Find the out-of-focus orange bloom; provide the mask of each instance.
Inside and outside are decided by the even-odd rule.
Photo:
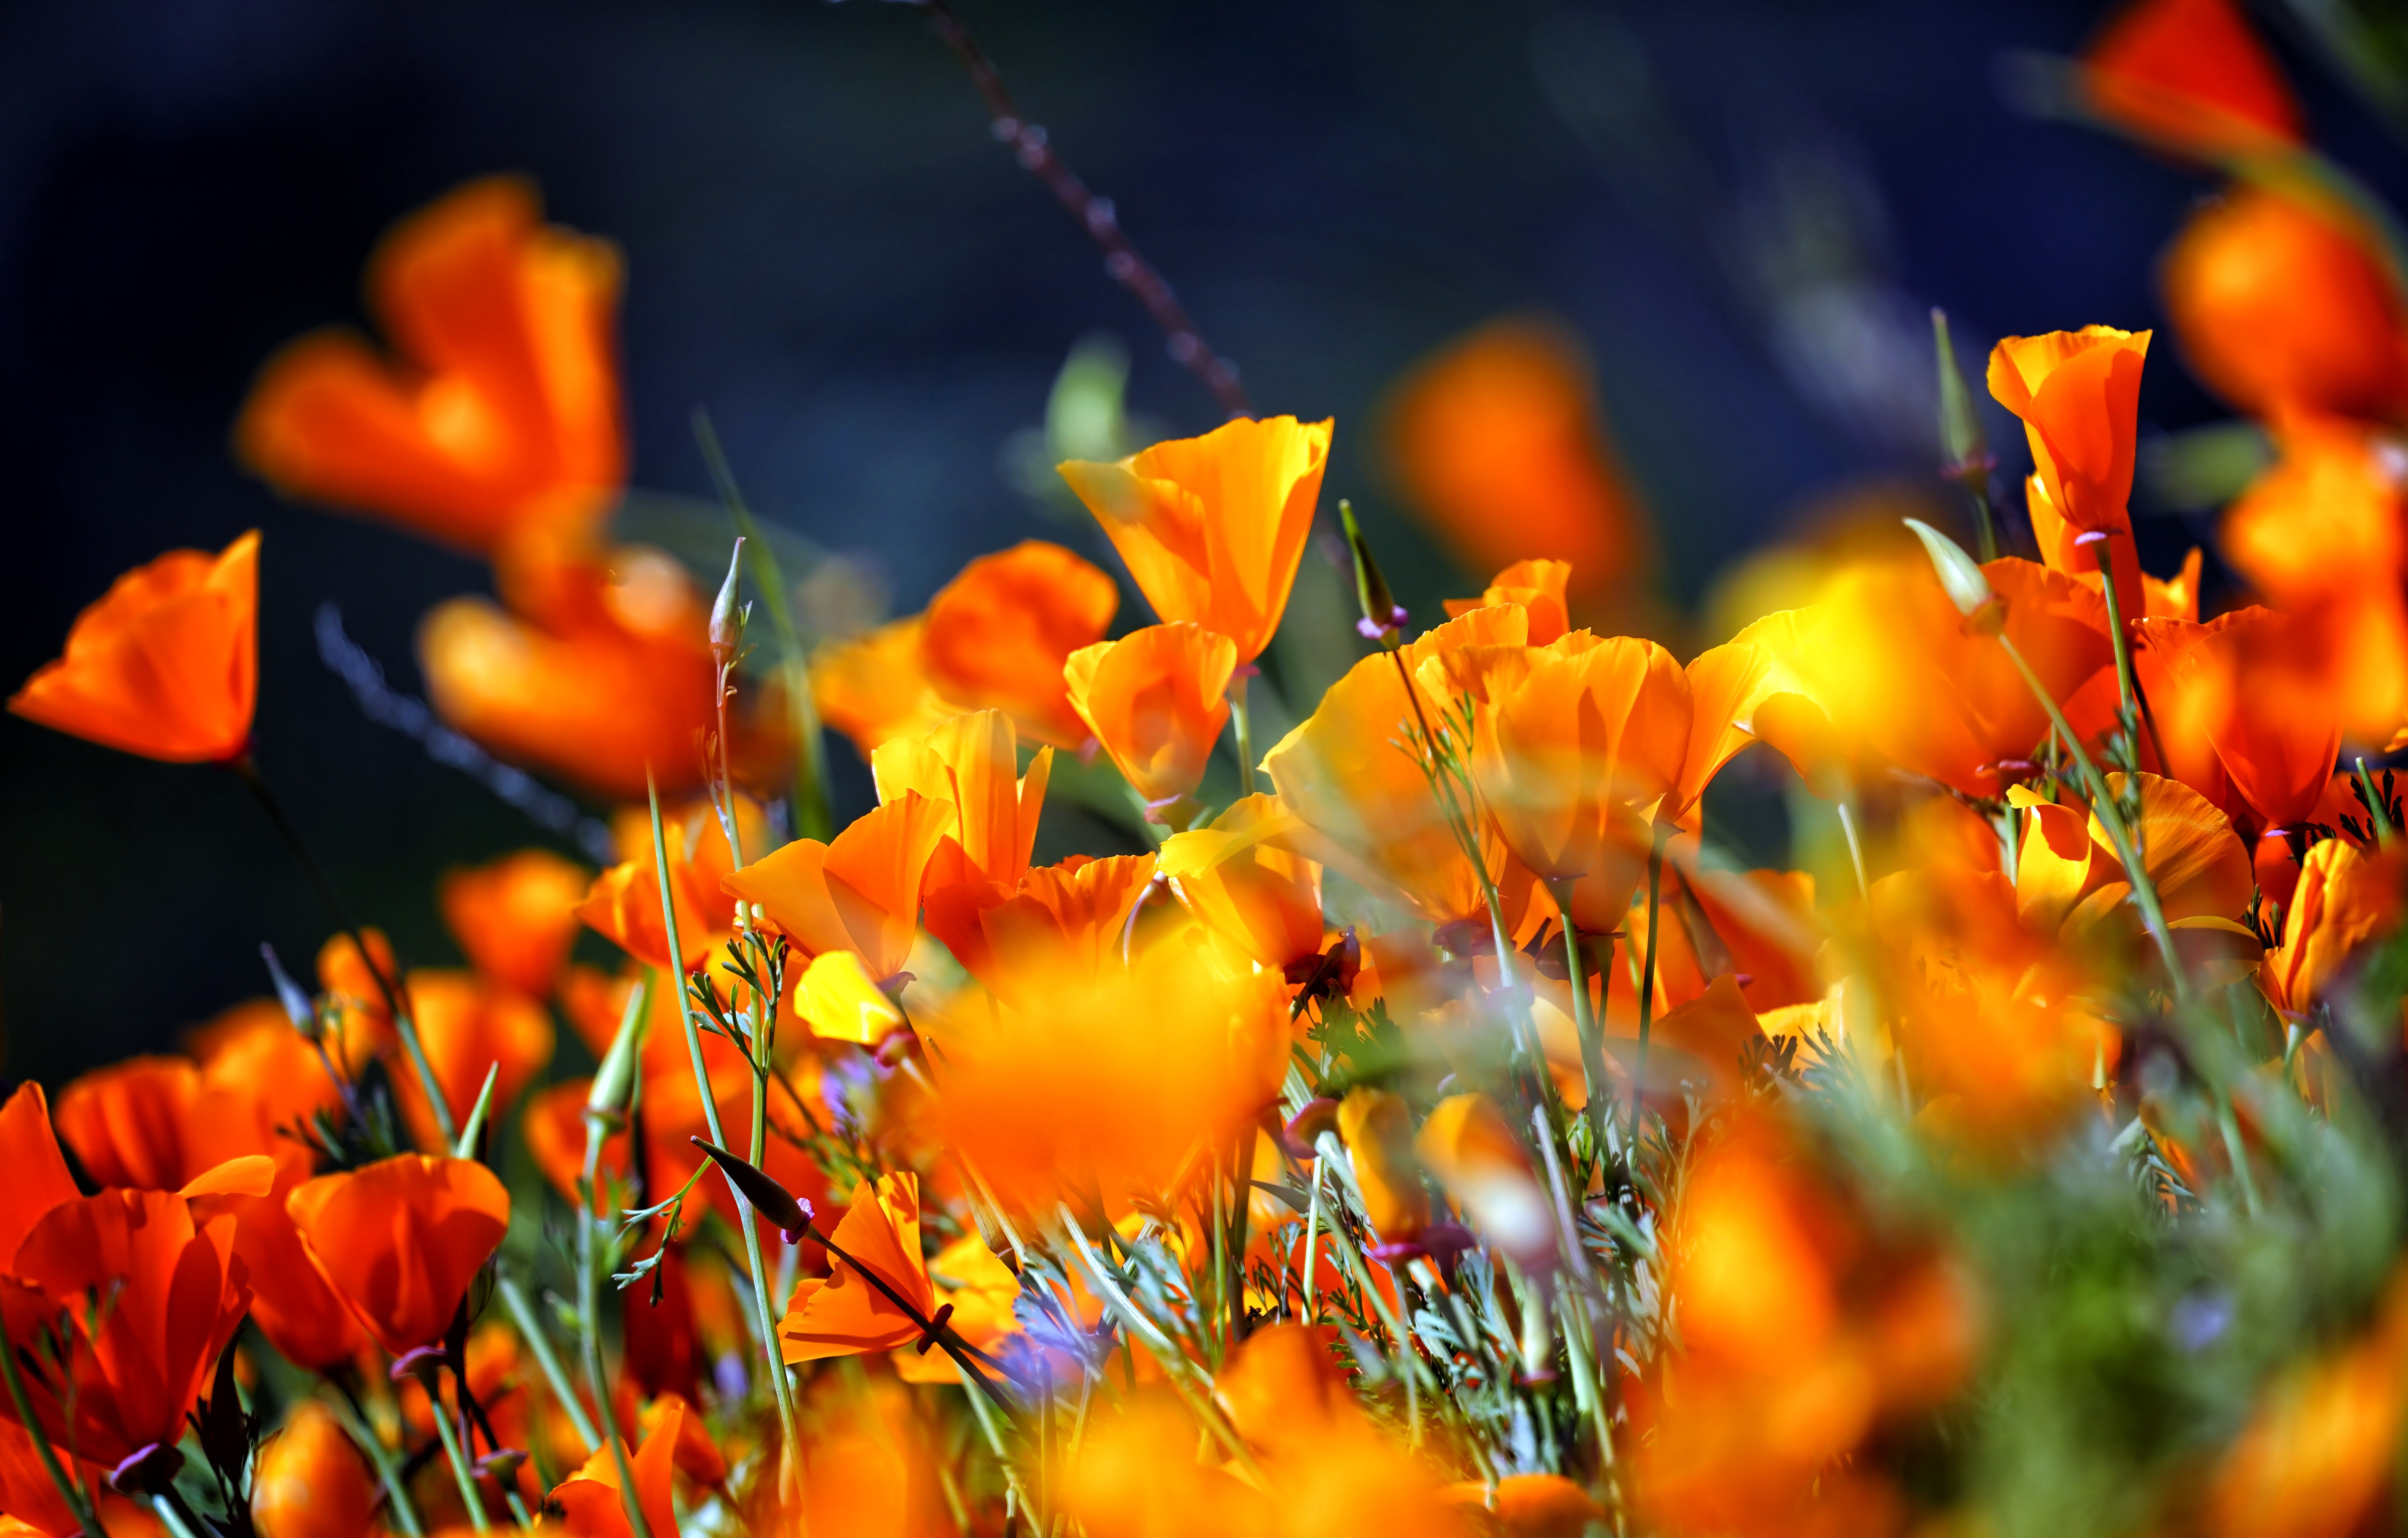
[[[2301,132],[2300,110],[2276,67],[2232,0],[2138,0],[2103,27],[2083,57],[2082,83],[2092,111],[2158,147],[2210,160],[2282,150],[2298,142]]]
[[[7,1276],[0,1277],[0,1315],[10,1349],[28,1351],[36,1328],[54,1327],[64,1344],[64,1372],[22,1374],[43,1434],[90,1461],[111,1467],[152,1444],[172,1445],[183,1437],[185,1416],[204,1390],[250,1301],[243,1263],[234,1256],[235,1220],[224,1215],[198,1225],[186,1200],[167,1192],[113,1190],[60,1203],[36,1219],[18,1247]],[[111,1301],[106,1310],[92,1307],[94,1297]]]
[[[103,597],[81,611],[68,635],[63,656],[37,670],[7,702],[13,714],[122,752],[171,762],[214,762],[236,759],[247,752],[257,696],[257,530],[241,536],[215,556],[198,551],[174,550],[121,576]]]
[[[194,1064],[181,1057],[157,1056],[130,1058],[81,1076],[63,1089],[54,1114],[57,1130],[94,1180],[103,1186],[155,1190],[177,1190],[195,1172],[184,1147],[192,1109],[200,1093],[200,1074]]]
[[[574,1203],[582,1175],[586,1134],[584,1114],[593,1083],[588,1077],[546,1085],[530,1097],[521,1119],[521,1135],[538,1170],[565,1200]],[[604,1179],[625,1181],[629,1171],[629,1134],[624,1128],[606,1136],[596,1174]],[[594,1201],[597,1216],[613,1209],[599,1189]]]
[[[2396,1275],[2373,1326],[2362,1337],[2317,1360],[2300,1362],[2278,1373],[2267,1388],[2248,1424],[2226,1451],[2211,1480],[2202,1531],[2216,1538],[2340,1538],[2375,1526],[2378,1497],[2392,1481],[2408,1382],[2401,1368],[2408,1357],[2408,1289]]]
[[[1582,1538],[1592,1524],[1605,1521],[1605,1509],[1571,1480],[1556,1473],[1510,1474],[1496,1481],[1494,1488],[1478,1482],[1462,1482],[1444,1488],[1440,1499],[1461,1508],[1484,1510],[1495,1531],[1506,1538]]]
[[[379,929],[370,926],[359,931],[368,952],[365,958],[348,934],[337,934],[324,942],[314,961],[325,1010],[342,1021],[347,1030],[355,1023],[380,1043],[392,1036],[393,1025],[385,996],[376,979],[398,980],[401,974],[390,940]]]
[[[578,907],[593,882],[584,869],[547,850],[530,849],[509,855],[480,868],[447,871],[437,892],[444,919],[476,970],[529,997],[549,998],[561,975],[579,927]]]
[[[626,827],[623,847],[633,847],[634,856],[598,875],[573,913],[643,964],[674,971],[692,970],[730,936],[734,911],[721,884],[735,869],[724,833],[705,812],[687,816],[663,816],[662,847],[668,858],[668,886],[682,954],[673,967],[662,909],[660,868],[654,859],[648,820]]]
[[[251,1487],[251,1516],[263,1538],[365,1538],[371,1530],[380,1490],[363,1458],[332,1413],[315,1401],[305,1401],[295,1407],[280,1430],[261,1444]]]
[[[2186,359],[2201,381],[2234,407],[2254,416],[2279,421],[2322,413],[2366,420],[2397,419],[2408,406],[2408,321],[2400,294],[2365,230],[2339,208],[2315,205],[2261,186],[2240,184],[2194,213],[2161,262],[2158,283]]]
[[[755,1531],[841,1534],[879,1534],[897,1538],[957,1538],[964,1531],[952,1516],[940,1434],[913,1396],[898,1383],[872,1379],[866,1383],[825,1373],[812,1380],[803,1411],[811,1432],[804,1439],[803,1464],[795,1507],[757,1522]]]
[[[924,735],[961,709],[945,701],[932,685],[924,657],[925,615],[914,615],[892,622],[855,639],[823,643],[810,657],[810,679],[821,721],[850,738],[865,760],[890,739]]]
[[[703,779],[702,735],[715,729],[716,672],[708,643],[708,606],[687,573],[667,555],[636,546],[605,552],[530,538],[507,552],[496,572],[509,610],[480,597],[455,597],[432,609],[420,625],[417,648],[430,699],[444,720],[499,756],[554,772],[615,800],[641,799],[649,766],[665,792],[687,789]],[[761,709],[731,715],[734,769],[747,783],[776,777],[778,712]]]
[[[1178,834],[1164,841],[1156,866],[1184,904],[1202,922],[1267,968],[1280,972],[1320,953],[1326,934],[1318,866],[1268,841],[1295,830],[1297,822],[1273,796],[1254,795],[1240,798],[1205,827]]]
[[[927,865],[923,894],[925,925],[974,974],[982,970],[984,955],[979,914],[1012,898],[1026,871],[1054,759],[1051,746],[1037,750],[1024,777],[1017,769],[1017,734],[1004,712],[985,711],[957,716],[924,733],[890,739],[871,755],[873,774],[882,802],[910,791],[952,807],[951,825]]]
[[[1898,1520],[1898,1498],[1878,1473],[1840,1463],[1886,1413],[1928,1404],[1951,1392],[1971,1364],[1979,1330],[1975,1302],[1956,1268],[1907,1243],[1881,1244],[1820,1181],[1778,1129],[1749,1117],[1698,1157],[1671,1244],[1684,1352],[1666,1364],[1660,1395],[1642,1406],[1653,1431],[1637,1439],[1639,1495],[1648,1522],[1674,1533],[1884,1532]]]
[[[1273,1100],[1286,1057],[1285,986],[1276,974],[1225,972],[1195,966],[1184,946],[1159,946],[1141,951],[1128,968],[1111,962],[1093,971],[1063,963],[1050,980],[1028,972],[1025,991],[989,1001],[970,996],[914,1017],[937,1067],[933,1128],[942,1144],[959,1150],[1007,1201],[1046,1212],[1064,1192],[1163,1192],[1199,1146],[1222,1147]]]
[[[1429,1200],[1414,1153],[1414,1132],[1409,1109],[1400,1096],[1360,1085],[1348,1093],[1338,1110],[1338,1129],[1347,1148],[1366,1216],[1384,1246],[1395,1247],[1412,1244],[1430,1224]]]
[[[552,1488],[549,1499],[562,1509],[561,1528],[574,1538],[630,1538],[633,1530],[626,1517],[615,1448],[607,1445],[596,1449],[578,1472]],[[688,1413],[680,1401],[674,1410],[656,1420],[629,1461],[637,1501],[650,1532],[664,1536],[677,1531],[674,1504],[675,1459]]]
[[[1237,659],[1229,638],[1187,622],[1155,625],[1072,653],[1063,670],[1073,708],[1154,815],[1200,787],[1208,761],[1231,712],[1225,694]]]
[[[1497,574],[1480,597],[1467,600],[1446,599],[1443,608],[1450,618],[1457,618],[1477,609],[1503,603],[1518,603],[1529,612],[1528,644],[1545,647],[1570,629],[1567,591],[1573,568],[1570,561],[1544,559],[1527,559],[1515,562]]]
[[[856,952],[874,977],[882,981],[902,970],[917,933],[924,875],[954,813],[950,804],[907,791],[895,800],[867,812],[827,844],[810,839],[794,841],[722,880],[722,890],[748,904],[809,956],[839,949]]]
[[[1280,625],[1312,519],[1330,444],[1332,423],[1304,424],[1285,417],[1233,420],[1199,438],[1161,442],[1114,465],[1071,461],[1057,468],[1104,529],[1159,619],[1169,624],[1188,622],[1226,637],[1235,645],[1237,662],[1249,665],[1264,651]]]
[[[981,982],[998,995],[1023,1000],[1066,973],[1093,978],[1121,954],[1131,910],[1142,898],[1155,873],[1155,860],[1140,855],[1096,858],[1071,856],[1055,866],[1028,870],[1012,898],[978,914],[979,934],[971,955],[955,954]]]
[[[1061,672],[1069,654],[1102,639],[1118,606],[1118,589],[1108,574],[1072,552],[1046,541],[1028,540],[1003,552],[976,558],[931,599],[922,624],[921,664],[929,682],[945,701],[964,709],[996,708],[1010,715],[1021,734],[1037,741],[1077,751],[1087,739],[1087,729],[1072,709]]]
[[[492,985],[473,972],[444,969],[418,969],[408,974],[408,987],[422,1047],[455,1121],[464,1121],[475,1104],[489,1070],[496,1070],[492,1114],[495,1124],[552,1053],[555,1033],[548,1012],[525,995]],[[410,1066],[396,1059],[389,1065],[394,1097],[414,1139],[423,1146],[438,1145],[437,1123]]]
[[[1842,574],[1825,603],[1774,614],[1744,629],[1732,644],[1753,643],[1771,661],[1752,722],[1758,737],[1784,754],[1813,784],[1835,767],[1858,773],[1868,752],[1976,797],[1992,798],[2028,769],[2023,767],[2051,729],[2045,708],[1995,639],[1970,633],[1927,563],[1867,566]],[[2054,697],[2062,701],[2113,663],[2105,606],[2097,593],[2068,576],[2030,562],[2003,557],[1982,568],[2005,607],[2005,632]]]
[[[1554,1217],[1530,1160],[1494,1101],[1482,1094],[1451,1096],[1435,1106],[1413,1139],[1413,1151],[1419,1164],[1432,1174],[1461,1207],[1482,1236],[1526,1265],[1537,1265],[1552,1256],[1555,1248]]]
[[[0,1418],[0,1538],[71,1538],[80,1531],[77,1516],[47,1475],[34,1435],[10,1418]],[[70,1477],[81,1477],[67,1448],[53,1446],[52,1451],[61,1467],[74,1471]],[[103,1522],[112,1535],[120,1531],[104,1507]]]
[[[236,427],[236,450],[250,467],[284,493],[375,514],[475,554],[490,554],[530,524],[587,525],[608,510],[624,477],[625,458],[612,325],[622,274],[615,248],[543,223],[536,190],[522,179],[495,178],[469,183],[398,224],[378,248],[366,270],[369,303],[399,356],[388,360],[346,329],[322,330],[287,346],[264,367]]]
[[[311,1262],[380,1344],[396,1357],[441,1339],[475,1275],[497,1247],[509,1221],[509,1194],[489,1170],[472,1161],[406,1153],[353,1171],[319,1176],[295,1188],[286,1201]]]
[[[1383,448],[1408,497],[1471,570],[1492,569],[1535,555],[1570,562],[1576,597],[1585,597],[1619,586],[1650,561],[1644,511],[1618,471],[1602,424],[1586,357],[1579,344],[1558,326],[1524,318],[1490,323],[1447,347],[1407,377],[1384,415]]]
[[[1283,803],[1301,824],[1300,832],[1281,837],[1280,844],[1398,898],[1436,925],[1488,916],[1480,880],[1455,839],[1428,783],[1412,758],[1392,744],[1416,721],[1415,703],[1434,726],[1441,707],[1418,682],[1409,695],[1405,677],[1420,678],[1423,664],[1469,647],[1519,647],[1526,642],[1528,613],[1517,603],[1480,609],[1436,627],[1395,654],[1366,656],[1326,692],[1312,716],[1288,734],[1262,761]],[[1530,875],[1514,862],[1502,840],[1489,839],[1483,849],[1488,874],[1505,898],[1508,926],[1517,926],[1527,911]]]
[[[864,1267],[929,1319],[939,1307],[920,1243],[920,1200],[916,1176],[907,1171],[859,1183],[829,1238],[853,1260],[833,1258],[831,1274],[824,1280],[807,1278],[800,1282],[778,1331],[784,1360],[789,1363],[884,1351],[921,1341],[923,1329],[864,1275]]]
[[[597,1062],[607,1056],[638,983],[643,978],[644,967],[631,959],[617,977],[585,966],[572,966],[561,992],[563,1012]],[[690,1073],[690,1056],[684,1039],[681,998],[674,977],[656,973],[646,999],[639,1060],[646,1084],[661,1077]],[[715,1073],[723,1066],[740,1062],[740,1051],[733,1042],[707,1031],[701,1036],[707,1067]]]
[[[2408,894],[2403,894],[2403,857],[2397,848],[2370,856],[2344,838],[2322,841],[2308,850],[2285,916],[2282,945],[2267,953],[2259,975],[2260,985],[2277,1009],[2298,1015],[2307,1012],[2347,960],[2363,946],[2398,929],[2408,905]]]
[[[1015,1330],[1015,1305],[1020,1293],[1020,1279],[973,1230],[947,1245],[926,1262],[938,1305],[953,1307],[947,1323],[968,1344],[994,1354],[997,1344]],[[896,1348],[890,1355],[890,1364],[906,1383],[955,1383],[961,1381],[960,1370],[944,1352],[933,1348],[924,1354],[918,1351],[915,1345]]]
[[[12,1257],[27,1233],[47,1212],[81,1195],[61,1154],[42,1086],[31,1081],[22,1085],[0,1105],[0,1166],[10,1171],[8,1180],[0,1181],[0,1257]],[[7,1270],[7,1262],[0,1259],[0,1271]]]
[[[2086,533],[2105,533],[2118,593],[2119,611],[2128,622],[2145,613],[2143,589],[2128,509],[2136,458],[2138,392],[2151,334],[2092,324],[2078,331],[2001,339],[1991,353],[1987,382],[1992,395],[2023,421],[2036,469],[2028,484],[2030,517],[2044,563],[2053,569],[2079,577],[2097,572],[2097,556],[2073,542]]]
[[[2255,607],[2231,611],[2201,626],[2171,620],[2146,622],[2141,629],[2162,666],[2163,687],[2151,695],[2162,726],[2179,740],[2202,739],[2210,745],[2231,790],[2227,808],[2254,815],[2258,828],[2290,827],[2310,817],[2323,797],[2339,753],[2344,732],[2314,620]]]

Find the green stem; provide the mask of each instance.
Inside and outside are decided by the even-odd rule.
[[[2369,809],[2370,829],[2379,845],[2390,842],[2396,831],[2391,823],[2387,809],[2363,755],[2355,757],[2355,774]]]
[[[1591,1004],[1582,937],[1571,913],[1572,881],[1563,881],[1555,894],[1562,920],[1567,968],[1573,1003],[1573,1016],[1587,1088],[1586,1111],[1598,1157],[1603,1157],[1610,1144],[1609,1130],[1612,1119],[1602,1036],[1595,1007]]]
[[[695,1006],[687,988],[681,941],[671,895],[658,792],[648,767],[648,787],[651,830],[666,933],[678,983],[680,1013],[701,1106],[711,1141],[723,1148],[728,1147],[703,1054]],[[750,1270],[764,1351],[781,1424],[781,1441],[789,1470],[800,1470],[800,1453],[794,1408],[772,1318],[768,1315],[768,1288],[753,1208],[731,1176],[727,1182],[734,1199]],[[753,1067],[757,1092],[761,1070]]]
[[[1647,935],[1639,986],[1639,1013],[1631,1116],[1631,1146],[1634,1157],[1643,1129],[1643,1097],[1652,1022],[1661,913],[1660,902],[1663,858],[1670,829],[1669,825],[1658,825],[1654,831],[1648,861]]]
[[[2172,772],[2153,712],[2137,678],[2127,629],[2120,613],[2118,591],[2107,540],[2101,539],[2094,549],[2103,584],[2122,712],[2128,721],[2145,728],[2162,773]],[[2139,762],[2138,743],[2127,737],[2129,755],[2136,768]]]
[[[424,1538],[425,1529],[408,1495],[390,1450],[339,1399],[322,1401],[376,1471],[386,1494],[387,1504],[407,1538]]]
[[[428,1101],[442,1143],[447,1149],[457,1142],[456,1126],[446,1099],[437,1082],[396,978],[389,978],[374,957],[361,931],[322,867],[317,861],[247,752],[229,765],[251,790],[338,929],[351,941],[364,967],[368,970],[392,1016],[420,1087]]]
[[[554,1396],[589,1453],[600,1448],[601,1437],[576,1395],[564,1368],[523,1287],[508,1270],[496,1269],[496,1291],[516,1328],[527,1344]]]
[[[1231,677],[1227,689],[1239,770],[1239,794],[1240,798],[1254,794],[1256,787],[1248,693],[1249,666],[1242,665]]]
[[[600,1435],[609,1445],[620,1484],[622,1502],[634,1538],[652,1538],[635,1484],[626,1443],[618,1427],[601,1353],[598,1322],[598,1269],[595,1254],[597,1218],[594,1212],[605,1129],[598,1117],[588,1117],[577,1245],[580,1341],[589,1385],[601,1423]]]
[[[444,1410],[439,1392],[439,1374],[429,1372],[427,1384],[430,1410],[472,1526],[479,1532],[490,1531],[490,1525],[474,1476],[452,1423],[452,1416]]]
[[[20,1423],[34,1443],[46,1473],[76,1516],[84,1533],[98,1538],[107,1538],[92,1503],[62,1465],[33,1408],[22,1380],[13,1344],[0,1336],[0,1378],[4,1378]]]

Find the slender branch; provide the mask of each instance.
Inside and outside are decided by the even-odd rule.
[[[1198,377],[1230,417],[1252,415],[1253,406],[1239,382],[1236,364],[1208,345],[1160,272],[1143,258],[1120,224],[1112,199],[1096,195],[1053,150],[1046,129],[1026,121],[997,71],[945,0],[913,0],[928,16],[932,31],[961,64],[988,110],[993,137],[1012,149],[1021,165],[1039,180],[1105,252],[1105,272],[1139,299],[1166,338],[1169,355]]]

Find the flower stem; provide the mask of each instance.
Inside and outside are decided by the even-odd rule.
[[[472,1473],[449,1415],[442,1406],[439,1391],[439,1373],[426,1373],[430,1411],[473,1528],[480,1532],[490,1531],[490,1524]]]
[[[670,889],[658,790],[648,767],[647,776],[652,840],[666,933],[678,983],[680,1013],[701,1106],[711,1141],[724,1148],[727,1146],[702,1049],[694,1003],[686,989],[682,946]],[[768,1288],[756,1220],[752,1204],[729,1176],[751,1275],[759,1329],[781,1426],[782,1446],[789,1473],[800,1470],[800,1452],[794,1407],[768,1302]],[[755,1063],[756,1088],[761,1070]]]
[[[619,1430],[602,1358],[598,1328],[598,1272],[595,1241],[598,1221],[595,1209],[605,1129],[598,1117],[588,1117],[583,1178],[580,1191],[577,1250],[580,1344],[588,1383],[601,1424],[598,1440],[608,1440],[619,1479],[623,1505],[633,1538],[652,1538],[635,1484],[625,1440]],[[646,1008],[642,994],[648,985],[639,985],[632,1005]],[[580,1415],[576,1417],[580,1431],[593,1434]],[[574,1400],[564,1396],[564,1402],[573,1405]]]
[[[1568,974],[1571,989],[1574,1020],[1588,1092],[1585,1106],[1598,1157],[1603,1157],[1608,1147],[1611,1114],[1606,1065],[1600,1026],[1590,999],[1582,937],[1571,913],[1572,881],[1550,884],[1558,887],[1555,894],[1561,916]]]
[[[351,1405],[339,1398],[322,1401],[351,1439],[372,1464],[385,1491],[387,1503],[406,1538],[424,1538],[425,1528],[407,1492],[406,1485],[390,1452],[373,1431],[353,1414]]]
[[[1653,1013],[1661,910],[1661,878],[1665,847],[1670,838],[1670,825],[1657,825],[1654,830],[1648,862],[1647,935],[1639,986],[1639,1016],[1631,1109],[1631,1147],[1634,1158],[1643,1128],[1643,1101],[1646,1069]]]
[[[93,1506],[62,1464],[33,1408],[19,1372],[14,1344],[0,1335],[0,1378],[4,1378],[19,1421],[34,1443],[45,1472],[77,1518],[84,1533],[93,1538],[107,1538]]]
[[[442,1143],[447,1148],[456,1142],[457,1130],[450,1107],[434,1075],[396,978],[389,978],[375,958],[327,873],[317,861],[248,753],[229,762],[229,767],[251,788],[336,925],[347,936],[375,983],[392,1016],[420,1087],[429,1103]]]
[[[1242,667],[1231,676],[1227,690],[1239,771],[1239,795],[1242,798],[1255,793],[1255,765],[1253,748],[1251,713],[1248,699],[1248,668]]]
[[[527,1344],[562,1410],[590,1454],[601,1446],[601,1438],[577,1396],[557,1354],[547,1336],[523,1288],[508,1270],[497,1270],[496,1291],[513,1323]]]

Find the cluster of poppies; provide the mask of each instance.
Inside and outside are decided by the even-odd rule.
[[[532,848],[447,875],[437,898],[466,967],[414,967],[342,913],[254,759],[258,534],[125,574],[9,709],[111,749],[244,775],[330,900],[315,967],[149,1056],[0,1102],[0,1533],[345,1538],[539,1525],[594,1538],[701,1532],[1473,1534],[2103,1531],[2345,1534],[2386,1520],[2408,1421],[2408,816],[2383,756],[2408,740],[2407,280],[2372,207],[2306,145],[2286,87],[2229,0],[2142,0],[2065,74],[2077,110],[2232,180],[2173,243],[2162,277],[2185,358],[2268,446],[2216,535],[2246,597],[2203,619],[2199,550],[2168,577],[2143,569],[2130,513],[2150,335],[2094,326],[1998,342],[1985,379],[2031,451],[2020,515],[2003,498],[1943,329],[1941,430],[1968,540],[1918,519],[1812,568],[1812,594],[1692,656],[1598,626],[1629,599],[1643,542],[1558,338],[1520,323],[1491,329],[1421,371],[1396,408],[1402,476],[1504,569],[1426,627],[1398,604],[1349,507],[1321,508],[1333,424],[1273,416],[1059,470],[1153,622],[1115,632],[1123,582],[1075,550],[1039,540],[974,560],[919,613],[849,636],[801,636],[757,539],[739,539],[722,591],[610,530],[626,459],[610,331],[620,266],[608,245],[547,224],[523,183],[472,184],[399,225],[367,276],[388,352],[344,332],[302,338],[268,363],[236,431],[244,462],[285,495],[380,518],[491,561],[497,597],[445,602],[419,638],[432,703],[464,735],[615,808],[607,870]],[[1276,638],[1316,549],[1353,580],[1359,643],[1308,711]],[[1742,754],[1831,855],[1751,870],[1717,815]],[[823,721],[858,747],[878,804],[839,828],[796,762]],[[1056,770],[1125,852],[1038,860]],[[586,1073],[552,1071],[561,1020]]]

